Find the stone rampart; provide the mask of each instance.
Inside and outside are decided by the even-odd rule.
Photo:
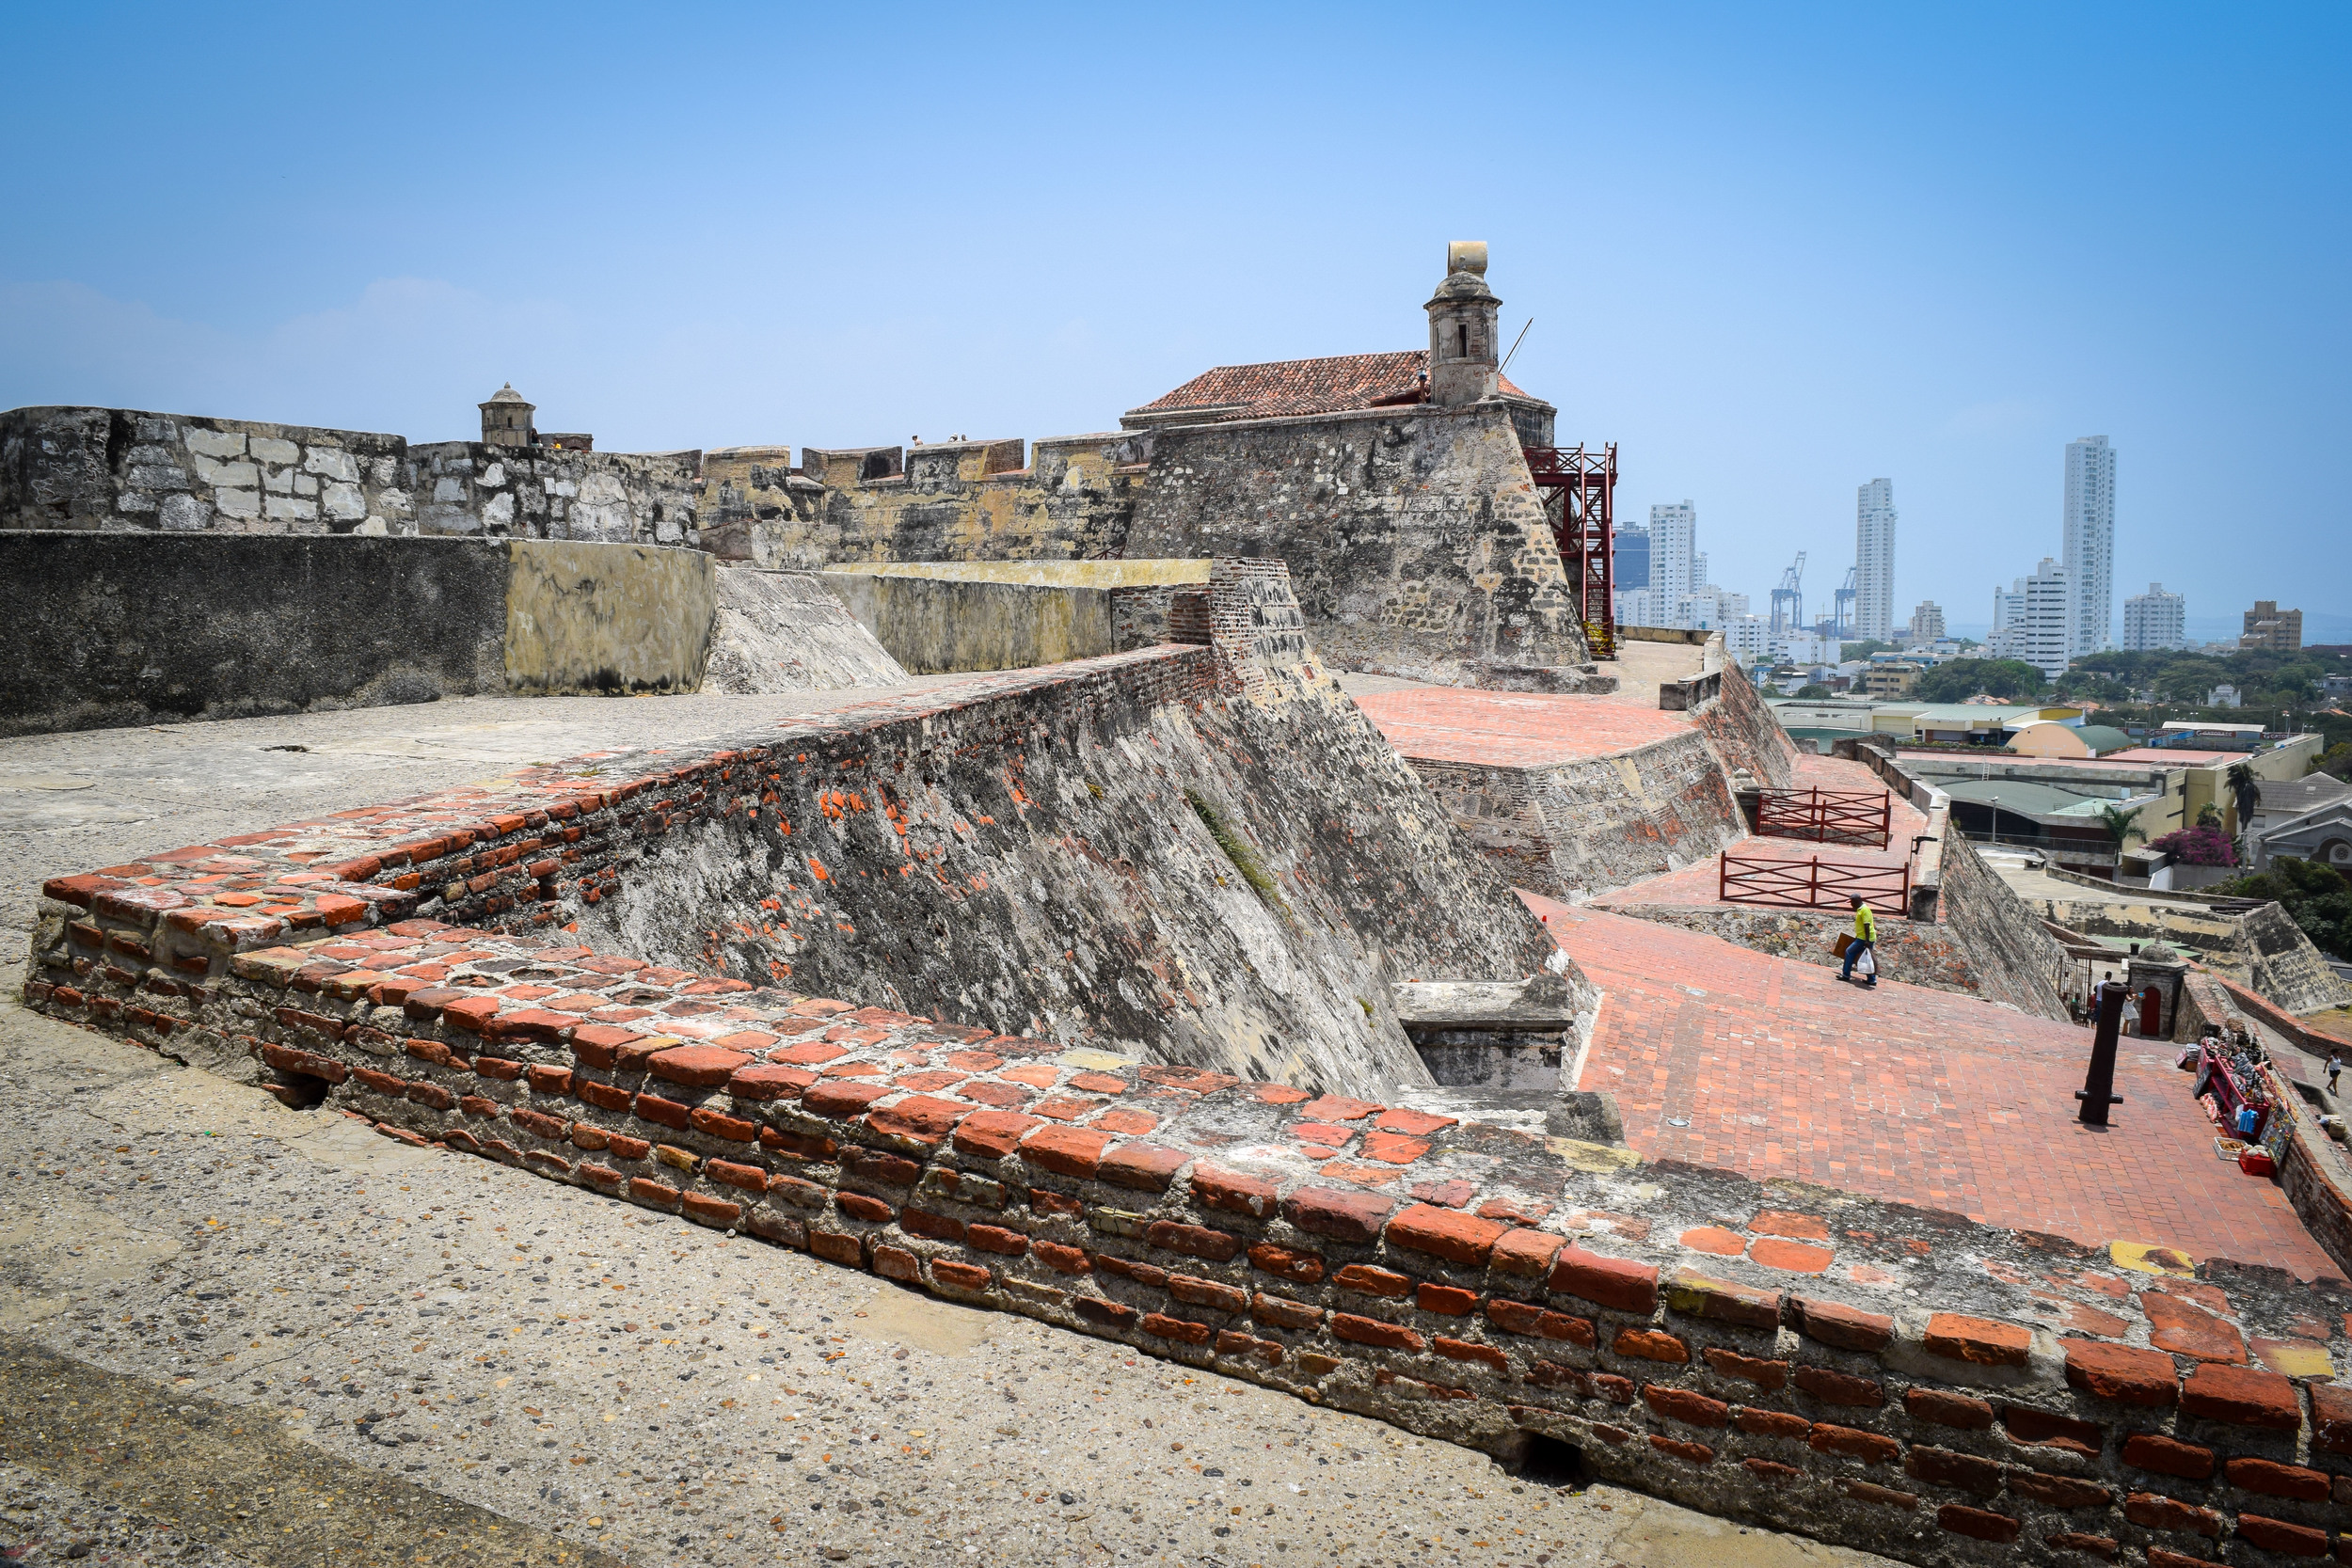
[[[27,1004],[367,1120],[391,1139],[496,1160],[550,1180],[1330,1405],[1502,1457],[1926,1564],[2204,1561],[2211,1548],[2340,1557],[2352,1465],[2352,1390],[2332,1370],[2352,1355],[2352,1289],[2220,1261],[2177,1276],[2050,1235],[1982,1227],[1955,1215],[1667,1163],[1582,1161],[1575,1145],[1399,1108],[825,1001],[589,948],[563,931],[503,935],[414,916],[426,872],[478,859],[511,921],[616,805],[638,834],[738,784],[743,757],[720,756],[648,780],[542,780],[536,799],[437,800],[377,814],[378,849],[341,862],[322,823],[47,883]]]
[[[1796,747],[1771,708],[1762,701],[1737,661],[1722,658],[1719,637],[1707,646],[1713,668],[1704,673],[1717,682],[1713,699],[1691,705],[1692,715],[1729,769],[1744,769],[1766,787],[1784,788],[1793,785]]]
[[[1475,665],[1576,666],[1590,657],[1559,556],[1506,407],[1498,403],[1451,410],[1424,406],[1167,428],[1154,431],[1148,476],[1121,552],[1133,557],[1245,556],[1285,560],[1316,646],[1340,668],[1454,684],[1483,684]]]
[[[407,472],[416,509],[416,532],[437,535],[484,535],[691,546],[701,545],[697,513],[698,452],[630,454],[544,447],[521,448],[454,442],[410,447]]]
[[[2029,903],[2046,919],[2082,933],[2132,942],[2162,942],[2189,953],[2225,975],[2249,986],[2293,1013],[2312,1011],[2352,1003],[2352,993],[2280,906],[2271,902],[2245,910],[2219,898],[2121,886],[2061,873],[2049,879],[2055,883],[2081,882],[2085,895],[2038,897]]]
[[[1518,979],[1543,975],[1551,953],[1500,876],[1459,840],[1394,752],[1296,643],[1285,663],[1280,626],[1212,629],[1221,648],[1168,646],[1013,674],[961,697],[910,697],[795,725],[742,753],[761,757],[763,809],[706,811],[675,821],[578,920],[584,939],[681,965],[1200,1066],[1358,1092],[1429,1080],[1390,1005],[1388,988],[1404,979]],[[1242,583],[1223,594],[1249,610]],[[1248,668],[1231,689],[1219,671]]]
[[[2074,960],[2043,927],[2042,917],[2012,890],[1957,832],[1943,835],[1938,919],[1968,955],[1979,994],[2044,1019],[2064,1021],[2068,1016],[2061,995]]]
[[[0,413],[0,531],[119,531],[242,535],[412,534],[693,546],[699,543],[696,512],[699,453],[633,454],[454,443],[411,446],[403,436],[142,411],[80,407],[26,407]]]
[[[714,567],[700,552],[539,541],[0,531],[0,616],[15,632],[21,655],[0,673],[0,734],[22,734],[430,701],[444,696],[694,690],[708,655]]]
[[[1742,827],[1726,778],[1706,736],[1696,729],[1619,753],[1548,765],[1485,764],[1416,757],[1410,765],[1464,833],[1515,885],[1571,903],[1699,863],[1739,840]]]
[[[1137,648],[1164,640],[1168,611],[1179,588],[1206,586],[1211,563],[1206,559],[1184,562],[1123,561],[1089,562],[937,562],[829,566],[819,579],[903,666],[916,674],[1026,668]]]
[[[796,471],[787,447],[727,448],[704,453],[703,506],[714,551],[765,567],[810,570],[842,562],[1093,560],[1121,554],[1143,476],[1150,436],[1113,433],[1047,439],[1031,444],[1025,463],[1020,439],[830,451],[807,448]]]
[[[712,690],[745,694],[903,685],[909,674],[813,574],[766,571],[738,565],[716,573],[716,612],[707,685]]]

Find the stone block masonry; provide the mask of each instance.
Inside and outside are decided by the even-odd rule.
[[[1454,685],[1486,685],[1490,668],[1581,665],[1589,656],[1560,559],[1506,405],[1496,402],[1457,409],[1420,407],[1174,427],[1153,432],[1150,471],[1121,553],[1136,556],[1234,555],[1285,560],[1316,644],[1340,668]]]
[[[444,696],[694,690],[703,677],[711,638],[714,564],[700,552],[534,540],[474,541],[373,537],[197,536],[151,532],[0,531],[0,618],[14,631],[20,656],[0,672],[0,736],[433,701]]]
[[[455,443],[411,446],[403,436],[143,411],[80,407],[25,407],[0,413],[0,531],[157,531],[173,533],[319,535],[343,533],[541,539],[696,546],[699,452],[645,455]]]

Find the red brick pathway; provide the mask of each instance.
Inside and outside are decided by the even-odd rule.
[[[2093,1245],[2122,1239],[2290,1269],[2302,1279],[2338,1272],[2299,1224],[2279,1187],[2215,1158],[2211,1132],[2166,1049],[2125,1040],[2116,1087],[2127,1098],[2104,1133],[2073,1119],[2091,1036],[2079,1028],[2027,1018],[1976,999],[1884,981],[1873,993],[1838,984],[1831,971],[1755,952],[1705,935],[1520,894],[1607,997],[1579,1086],[1614,1094],[1632,1146],[1647,1156],[1678,1158],[1764,1178],[1782,1177],[1948,1210],[1997,1225],[2056,1232]]]
[[[1693,727],[1686,715],[1635,705],[1610,696],[1524,694],[1450,688],[1415,688],[1361,695],[1359,705],[1404,756],[1504,767],[1535,767],[1613,754],[1688,733]]]
[[[1822,845],[1804,840],[1753,836],[1741,838],[1731,852],[1740,860],[1804,861],[1817,856],[1825,863],[1899,866],[1908,858],[1913,836],[1926,832],[1926,816],[1899,795],[1892,804],[1889,844],[1883,849],[1849,845]],[[1711,857],[1696,864],[1601,895],[1594,901],[1602,905],[1679,904],[1686,905],[1719,903],[1720,857]],[[1795,762],[1795,787],[1883,793],[1885,785],[1864,763],[1801,752]],[[1880,914],[1899,914],[1900,911],[1879,908]]]

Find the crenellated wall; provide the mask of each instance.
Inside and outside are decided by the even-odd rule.
[[[786,447],[723,449],[704,453],[703,506],[714,552],[768,568],[813,569],[835,563],[1008,561],[1086,561],[1120,556],[1143,481],[1150,437],[1117,433],[1053,438],[1033,443],[1025,462],[1021,439],[833,451],[806,449],[797,470]]]

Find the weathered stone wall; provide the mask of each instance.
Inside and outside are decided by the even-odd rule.
[[[2082,933],[2131,942],[2161,941],[2188,952],[2221,974],[2249,986],[2294,1013],[2346,1005],[2352,994],[2280,905],[2266,904],[2242,913],[2196,895],[2180,896],[2096,883],[2080,897],[2056,896],[2024,901],[2053,922]],[[2061,875],[2051,879],[2061,884],[2070,879]]]
[[[2060,997],[2073,960],[2043,927],[2042,915],[2017,895],[1961,835],[1949,832],[1944,837],[1938,919],[1969,956],[1981,995],[2045,1019],[2065,1020],[2068,1015]]]
[[[1517,885],[1570,903],[1695,863],[1742,837],[1742,824],[1724,774],[1705,735],[1695,730],[1619,754],[1544,767],[1510,767],[1414,758],[1409,764],[1466,836]]]
[[[501,547],[507,560],[503,658],[506,691],[516,695],[674,693],[699,690],[710,654],[715,610],[716,562],[699,551],[634,545],[517,539]]]
[[[1064,437],[1036,442],[1025,466],[1020,440],[951,443],[845,451],[805,450],[801,471],[793,470],[788,448],[736,448],[706,452],[702,501],[712,547],[726,557],[771,568],[813,569],[838,562],[1094,560],[1122,554],[1151,437],[1116,433]]]
[[[178,533],[431,535],[568,539],[590,542],[695,546],[698,453],[634,454],[448,443],[412,447],[402,436],[139,411],[76,407],[30,407],[0,413],[0,530],[155,531]]]
[[[25,407],[0,413],[0,529],[293,534],[417,532],[405,439],[396,436],[92,407]]]
[[[1271,616],[1222,632],[1253,642],[1242,689],[1217,696],[1219,660],[1209,652],[1167,647],[1006,676],[987,703],[908,697],[796,724],[760,745],[762,810],[704,812],[670,831],[579,919],[581,937],[679,964],[1044,1036],[1357,1094],[1428,1080],[1389,1002],[1396,980],[1544,978],[1552,950],[1500,877],[1457,838],[1385,740]]]
[[[1338,667],[1454,684],[1482,684],[1481,661],[1509,666],[1576,665],[1590,658],[1552,537],[1507,411],[1498,403],[1457,409],[1420,407],[1162,429],[1154,433],[1148,479],[1121,553],[1134,557],[1242,556],[1286,560],[1315,643]]]
[[[18,656],[0,671],[0,734],[22,734],[419,702],[457,695],[695,689],[709,639],[712,562],[696,552],[525,541],[0,531],[0,621],[14,630]]]
[[[915,674],[1026,668],[1121,651],[1161,641],[1176,590],[1207,585],[1210,562],[998,562],[888,564],[828,567],[818,578],[898,661]]]
[[[900,685],[910,676],[814,574],[764,571],[738,565],[716,574],[716,607],[707,688],[718,691],[747,694]]]
[[[1717,667],[1706,673],[1721,676],[1716,699],[1699,705],[1692,711],[1693,719],[1709,738],[1727,768],[1744,768],[1766,787],[1784,788],[1793,786],[1796,747],[1772,709],[1761,700],[1737,661],[1721,658],[1720,639],[1708,644]]]
[[[408,483],[415,499],[417,532],[693,546],[700,546],[696,496],[700,453],[635,454],[453,442],[411,447],[408,453]]]

